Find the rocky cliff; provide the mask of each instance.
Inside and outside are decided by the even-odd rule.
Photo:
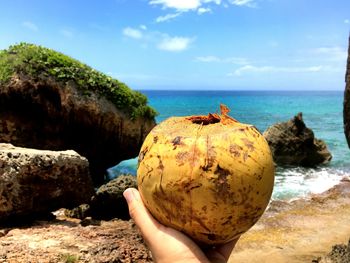
[[[350,34],[349,36],[349,40],[348,55],[346,71],[345,78],[346,85],[344,95],[344,105],[343,112],[344,128],[345,134],[349,148],[350,146]]]
[[[0,141],[13,144],[17,146],[41,149],[58,150],[73,149],[89,160],[91,174],[96,185],[103,181],[106,169],[126,159],[136,157],[138,153],[144,138],[155,124],[155,111],[147,105],[147,98],[139,92],[132,91],[124,84],[101,73],[67,56],[55,51],[35,45],[22,43],[0,52]]]

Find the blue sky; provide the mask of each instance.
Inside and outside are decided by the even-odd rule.
[[[62,52],[124,82],[134,89],[256,89],[273,89],[286,90],[295,89],[340,90],[344,89],[344,78],[350,22],[350,0],[106,0],[102,1],[82,0],[2,0],[1,5],[0,28],[0,49],[6,49],[9,45],[23,41],[42,45]]]

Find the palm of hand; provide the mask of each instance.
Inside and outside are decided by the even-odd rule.
[[[226,244],[214,248],[206,249],[202,249],[191,239],[182,233],[174,229],[165,226],[156,221],[148,211],[142,201],[138,191],[135,189],[128,189],[123,193],[128,203],[130,214],[139,228],[152,253],[155,262],[160,263],[178,263],[182,262],[190,263],[194,262],[207,263],[226,263],[230,254],[238,239],[232,241]]]

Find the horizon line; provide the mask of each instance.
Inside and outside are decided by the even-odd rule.
[[[304,92],[302,91],[311,92],[313,91],[318,92],[322,91],[327,92],[333,91],[336,92],[344,92],[345,88],[343,90],[341,89],[191,89],[177,88],[179,89],[173,88],[158,89],[156,88],[147,88],[137,89],[133,88],[133,90],[138,91],[219,91],[236,91],[243,92],[241,91],[250,92],[265,91],[284,92],[291,92],[291,91],[295,92],[299,91]]]

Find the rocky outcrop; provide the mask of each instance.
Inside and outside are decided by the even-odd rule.
[[[349,36],[349,40],[348,55],[346,72],[345,76],[346,88],[345,86],[344,99],[343,115],[344,125],[344,130],[348,145],[350,148],[350,34]]]
[[[343,180],[343,182],[324,193],[313,195],[308,198],[289,201],[272,202],[267,210],[253,228],[242,235],[232,253],[228,262],[271,263],[305,263],[326,256],[334,244],[346,243],[350,235],[349,219],[350,211],[350,180]],[[150,253],[133,221],[124,221],[120,220],[102,221],[98,224],[90,225],[83,227],[83,221],[65,217],[61,210],[55,212],[56,219],[51,221],[44,220],[36,221],[29,227],[0,227],[0,262],[16,263],[21,262],[79,262],[83,263],[106,262],[153,262]]]
[[[133,263],[131,262],[144,263],[153,262],[151,254],[147,248],[135,224],[131,221],[114,220],[110,221],[101,221],[99,225],[91,225],[83,227],[79,220],[75,219],[66,218],[58,214],[56,221],[47,221],[43,220],[34,222],[33,227],[23,228],[14,227],[0,230],[3,234],[0,239],[0,262],[16,263],[43,262],[59,263],[63,262],[96,263]]]
[[[303,198],[286,201],[277,204],[271,203],[260,220],[248,231],[242,235],[233,251],[229,262],[270,263],[304,263],[319,262],[314,260],[326,256],[334,244],[340,244],[348,242],[350,234],[349,217],[350,213],[350,183],[348,178],[344,178],[343,182],[320,194],[316,194]],[[345,246],[337,250],[343,254]],[[350,262],[350,261],[340,261],[341,263]],[[333,261],[320,261],[323,263]],[[271,215],[271,207],[274,208]]]
[[[98,189],[96,193],[92,198],[90,206],[91,208],[91,215],[95,218],[108,220],[114,218],[125,219],[130,219],[128,208],[127,204],[123,196],[123,192],[130,187],[137,188],[137,184],[136,177],[131,175],[121,175],[102,186]]]
[[[62,207],[72,207],[88,201],[91,197],[94,191],[92,182],[89,174],[88,161],[73,151],[64,151],[60,152],[48,151],[44,151],[15,147],[9,144],[0,144],[0,222],[25,217],[34,217],[40,214],[48,213]]]
[[[112,220],[110,219],[116,218],[126,220],[130,219],[128,207],[124,197],[123,196],[123,192],[128,188],[132,187],[137,189],[137,181],[135,176],[129,175],[120,175],[120,176],[101,186],[96,192],[89,203],[90,204],[83,204],[77,207],[70,210],[66,209],[65,214],[66,216],[74,218],[83,219],[87,217],[91,217],[94,219]]]
[[[69,217],[70,218],[84,219],[88,217],[90,217],[91,213],[90,205],[88,204],[82,204],[78,206],[73,208],[74,209],[65,209],[64,212],[65,216]]]
[[[137,156],[144,138],[155,124],[153,110],[147,106],[147,98],[141,94],[130,90],[127,86],[72,59],[54,51],[32,45],[21,45],[8,50],[6,56],[0,56],[0,66],[5,63],[12,73],[9,78],[0,74],[0,141],[11,143],[17,146],[31,148],[50,150],[61,150],[72,149],[89,160],[92,178],[95,184],[103,183],[107,168],[114,166],[123,160],[132,158]],[[11,65],[12,61],[17,61],[16,65]]]
[[[293,165],[311,167],[329,162],[331,160],[332,156],[327,147],[324,141],[315,138],[313,131],[306,126],[302,117],[302,113],[300,113],[287,122],[278,123],[268,128],[263,134],[267,141],[272,152],[275,163],[279,165]]]
[[[318,258],[313,260],[312,263],[349,263],[350,261],[350,240],[349,240],[347,245],[343,244],[339,244],[332,246],[332,250],[331,251],[327,256]]]

